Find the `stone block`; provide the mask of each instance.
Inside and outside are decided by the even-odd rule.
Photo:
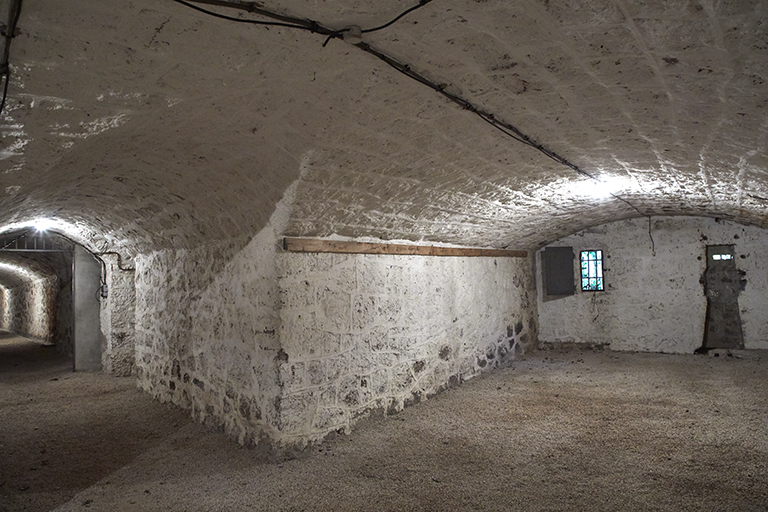
[[[383,351],[389,349],[389,345],[388,334],[389,330],[383,326],[377,326],[363,333],[362,338],[363,341],[371,351]]]
[[[347,375],[341,379],[338,389],[337,403],[353,409],[357,407],[361,404],[361,396],[359,378],[357,375]]]
[[[392,325],[397,324],[400,320],[402,309],[402,302],[399,297],[384,296],[377,299],[377,323],[380,325]]]
[[[299,393],[287,395],[280,399],[278,411],[279,415],[279,429],[283,435],[309,435],[311,424],[315,410],[317,406],[317,399],[314,391],[305,391]]]
[[[279,373],[280,381],[285,390],[291,390],[300,389],[305,387],[305,381],[304,374],[305,366],[303,362],[288,362],[280,365]]]
[[[318,295],[318,303],[319,313],[317,317],[317,328],[323,331],[340,333],[349,331],[351,324],[350,318],[351,314],[351,301],[349,293],[333,292],[326,288]]]
[[[382,264],[381,259],[363,258],[358,261],[357,268],[357,289],[362,293],[376,295],[385,293],[387,282],[387,277],[386,268]]]
[[[328,374],[326,370],[326,364],[325,360],[315,360],[313,361],[309,361],[306,366],[306,374],[307,384],[310,386],[316,386],[328,382]]]
[[[352,306],[352,323],[351,327],[353,331],[358,332],[365,331],[375,326],[378,318],[378,298],[373,296],[365,295],[354,295]]]
[[[347,426],[349,421],[347,412],[344,408],[336,407],[321,407],[323,406],[317,408],[311,427],[314,432],[323,432],[338,429]]]
[[[387,369],[377,369],[372,372],[369,384],[373,397],[383,397],[389,394],[391,380],[390,371]]]

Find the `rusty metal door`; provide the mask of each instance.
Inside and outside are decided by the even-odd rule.
[[[740,349],[744,347],[742,328],[738,300],[738,295],[746,286],[745,273],[737,269],[733,245],[718,245],[716,246],[707,246],[707,267],[703,278],[704,288],[707,299],[707,307],[703,349],[722,348]]]

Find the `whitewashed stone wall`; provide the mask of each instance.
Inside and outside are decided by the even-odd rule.
[[[0,317],[0,329],[6,330],[10,330],[13,313],[12,308],[12,303],[13,297],[11,289],[4,286],[0,289],[0,306],[2,309]]]
[[[5,286],[0,286],[0,329],[6,329],[6,327],[10,322],[10,313],[7,304],[10,297],[10,293]]]
[[[211,246],[194,251],[163,251],[136,257],[136,368],[140,386],[160,399],[191,409],[198,420],[224,429],[244,444],[255,444],[265,437],[280,450],[300,448],[335,431],[347,431],[355,420],[375,410],[395,411],[496,366],[511,361],[515,354],[535,347],[537,332],[536,309],[532,259],[446,258],[280,253],[274,233],[267,229],[245,246]]]
[[[102,354],[102,366],[104,371],[116,376],[128,376],[134,373],[135,368],[135,291],[134,274],[130,271],[124,271],[119,268],[117,255],[109,254],[101,256],[105,263],[106,271],[105,281],[108,287],[108,297],[101,300],[101,327],[105,342]]]
[[[768,348],[768,310],[765,306],[765,298],[768,294],[768,269],[764,263],[768,249],[768,231],[713,218],[679,217],[653,217],[651,223],[650,237],[648,218],[621,221],[591,228],[560,240],[551,246],[572,246],[577,259],[580,250],[603,249],[607,291],[603,292],[581,292],[578,285],[575,296],[545,301],[541,279],[541,250],[537,255],[538,303],[541,342],[608,343],[613,350],[690,353],[702,345],[706,308],[706,300],[700,280],[706,268],[706,245],[735,245],[736,267],[746,272],[747,288],[738,296],[746,348]],[[575,271],[578,280],[578,262],[574,261]]]
[[[238,241],[201,248],[194,251],[180,250],[159,252],[136,257],[136,367],[139,386],[162,401],[169,401],[192,410],[194,417],[211,426],[222,427],[242,444],[256,444],[263,435],[273,437],[278,393],[277,366],[280,350],[277,332],[279,325],[277,280],[275,270],[276,237],[269,229],[249,242]]]
[[[12,332],[39,339],[48,343],[55,343],[56,314],[57,306],[56,301],[59,285],[59,279],[53,275],[46,278],[31,280],[24,284],[11,288],[6,288],[5,295],[2,328]]]
[[[537,327],[532,258],[441,258],[410,256],[310,254],[280,254],[279,261],[282,324],[281,341],[286,358],[280,365],[280,383],[284,390],[280,403],[281,439],[288,444],[318,440],[332,431],[347,431],[356,419],[373,411],[395,411],[514,358],[514,353],[535,347]]]

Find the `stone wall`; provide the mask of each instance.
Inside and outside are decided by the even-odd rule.
[[[36,338],[48,343],[55,343],[57,302],[56,301],[59,289],[59,280],[57,276],[52,275],[45,278],[32,280],[11,288],[7,288],[4,294],[3,329],[26,336]]]
[[[764,298],[768,293],[768,269],[760,262],[768,249],[768,231],[712,218],[680,217],[653,217],[650,226],[647,218],[616,222],[585,230],[556,242],[551,246],[572,246],[577,259],[580,250],[600,249],[604,251],[606,292],[581,292],[578,285],[574,296],[545,301],[541,279],[541,250],[537,255],[538,303],[541,342],[608,343],[613,350],[690,353],[702,345],[706,310],[706,300],[700,280],[706,268],[706,245],[735,245],[737,267],[746,272],[746,289],[738,296],[746,348],[768,348],[768,311],[764,306]],[[574,262],[577,280],[579,266]]]
[[[334,431],[347,431],[356,419],[373,411],[395,411],[515,358],[514,354],[537,346],[537,320],[532,258],[443,258],[412,256],[312,254],[280,254],[279,261],[282,324],[280,337],[285,358],[280,365],[280,383],[284,391],[280,403],[281,442],[291,444],[317,440]]]
[[[56,316],[55,338],[58,351],[65,354],[72,356],[74,352],[74,317],[72,275],[72,254],[62,255],[62,263],[54,267],[59,279],[59,283],[56,300],[57,307]]]
[[[11,290],[5,286],[0,286],[0,329],[9,330],[12,316],[11,304],[12,296]]]
[[[169,401],[191,410],[197,420],[215,427],[221,427],[243,444],[255,444],[264,435],[273,437],[276,423],[276,403],[279,393],[277,378],[277,361],[281,356],[278,338],[278,293],[275,266],[276,239],[271,229],[266,229],[252,241],[239,241],[202,247],[194,251],[169,250],[136,257],[136,370],[139,386],[162,401]]]
[[[105,342],[102,353],[102,364],[104,371],[116,376],[128,376],[135,372],[135,339],[136,297],[133,271],[120,269],[118,256],[113,254],[107,254],[100,257],[105,261],[106,272],[105,281],[108,288],[108,297],[101,300],[101,327]]]
[[[356,419],[375,410],[394,411],[513,359],[515,354],[536,346],[537,328],[532,258],[449,258],[281,253],[274,232],[267,229],[248,243],[209,246],[193,251],[163,251],[136,257],[136,371],[140,387],[162,400],[191,409],[198,420],[223,429],[245,444],[255,444],[266,436],[279,450],[299,448],[334,431],[347,431]]]

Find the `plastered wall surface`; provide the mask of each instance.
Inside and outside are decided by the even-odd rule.
[[[514,358],[514,353],[536,346],[536,308],[532,261],[527,258],[443,258],[408,256],[316,254],[280,254],[278,258],[281,300],[281,340],[285,356],[278,370],[283,391],[280,409],[282,442],[316,441],[332,431],[347,430],[356,418],[376,410],[397,410]]]
[[[608,343],[613,350],[690,353],[702,345],[706,310],[706,299],[700,279],[706,268],[706,245],[735,245],[736,267],[746,272],[747,288],[738,296],[744,334],[745,348],[768,349],[768,313],[764,306],[764,298],[768,292],[768,270],[763,263],[768,246],[768,232],[760,228],[709,218],[685,217],[653,217],[650,226],[647,218],[620,221],[585,230],[560,240],[550,246],[572,246],[577,259],[580,250],[599,249],[604,251],[606,292],[581,292],[578,283],[575,295],[547,301],[542,291],[541,250],[537,254],[538,304],[541,342]],[[576,279],[580,275],[576,266]]]
[[[107,270],[105,280],[108,287],[108,298],[101,298],[101,327],[105,342],[102,354],[102,363],[104,371],[116,376],[129,376],[135,372],[135,326],[136,310],[134,274],[132,271],[124,271],[119,268],[117,255],[102,255]]]

